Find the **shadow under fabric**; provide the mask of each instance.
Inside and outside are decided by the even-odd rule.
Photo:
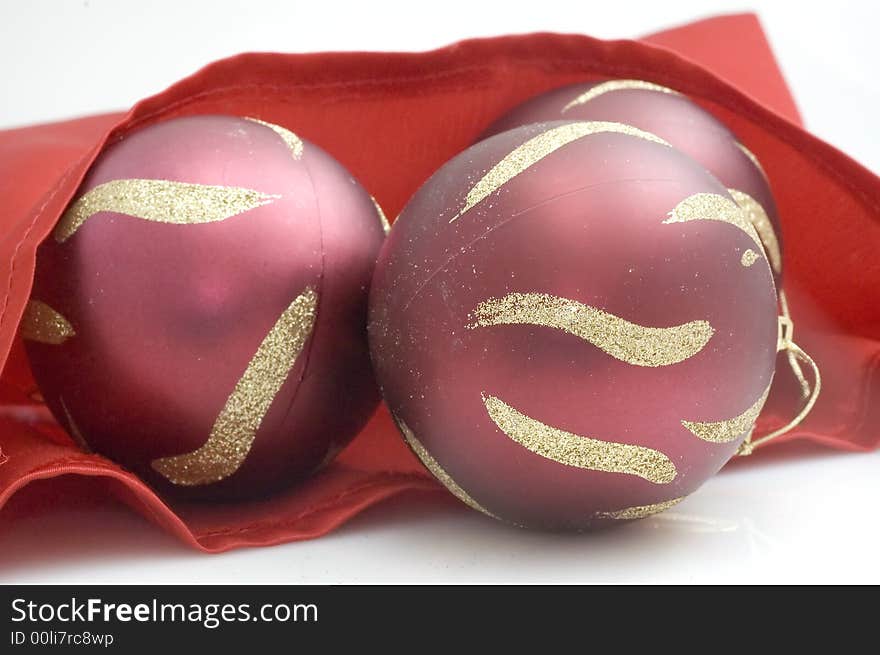
[[[37,246],[50,232],[102,145],[129,131],[171,117],[207,113],[246,115],[287,126],[334,154],[374,194],[389,216],[395,216],[422,182],[445,161],[467,147],[498,116],[529,97],[558,86],[598,78],[646,79],[684,92],[727,124],[761,161],[768,174],[780,210],[786,248],[784,281],[800,344],[818,360],[823,375],[823,395],[807,420],[781,440],[808,439],[837,449],[874,450],[880,439],[880,178],[803,130],[796,108],[756,17],[747,14],[710,19],[633,41],[603,41],[576,35],[535,34],[468,41],[426,53],[247,54],[216,62],[125,112],[0,132],[0,286],[0,361],[5,362],[0,384],[0,530],[15,530],[15,520],[71,492],[80,504],[123,501],[192,547],[211,552],[311,538],[327,533],[367,507],[407,490],[442,490],[402,442],[386,410],[381,407],[356,440],[326,470],[286,492],[261,500],[216,504],[161,499],[138,478],[101,456],[82,452],[48,416],[39,399],[16,331],[30,292]],[[799,401],[797,383],[781,370],[757,427],[758,436],[788,421]],[[70,485],[70,475],[84,476],[88,482]]]

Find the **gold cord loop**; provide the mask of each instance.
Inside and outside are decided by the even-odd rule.
[[[802,370],[797,358],[794,353],[789,350],[787,353],[788,362],[793,374],[800,384],[802,396],[805,400],[811,395],[811,387]],[[788,333],[788,340],[791,340],[793,329],[793,325],[789,310],[786,294],[783,290],[779,290],[779,302],[782,315],[779,320],[785,319],[787,321]]]
[[[799,413],[787,424],[765,435],[753,440],[751,432],[736,453],[741,456],[749,455],[757,448],[797,427],[806,417],[810,412],[815,404],[821,389],[821,377],[818,364],[792,340],[793,330],[793,324],[783,295],[781,295],[782,314],[779,318],[780,331],[777,347],[779,352],[786,351],[792,370],[801,383],[803,396],[806,401]],[[812,369],[814,377],[814,383],[812,387],[803,375],[800,363],[804,363]]]

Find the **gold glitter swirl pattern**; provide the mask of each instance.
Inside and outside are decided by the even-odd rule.
[[[411,429],[398,417],[394,416],[396,422],[405,439],[413,451],[423,464],[431,473],[439,481],[456,497],[462,502],[472,508],[498,520],[498,518],[478,503],[463,489],[453,479],[430,454],[424,446],[415,436]]]
[[[63,398],[59,397],[59,401],[65,416],[69,430],[68,433],[76,444],[82,450],[85,452],[92,452],[92,451],[78,426],[74,420]]]
[[[317,294],[310,286],[289,305],[263,340],[215,421],[208,440],[198,449],[190,453],[157,459],[152,462],[153,468],[173,483],[184,486],[204,485],[219,481],[235,473],[247,457],[257,432],[276,395],[285,381],[311,333],[314,323],[318,298]]]
[[[731,196],[737,204],[745,213],[758,235],[771,266],[778,275],[782,269],[782,257],[779,242],[769,217],[761,204],[747,193],[734,189],[727,189]]]
[[[681,497],[670,500],[646,505],[635,506],[619,510],[597,513],[596,518],[612,519],[619,520],[632,520],[641,519],[664,511],[676,505],[682,501],[685,497]]]
[[[726,443],[734,440],[752,429],[757,418],[769,394],[770,387],[769,385],[756,402],[743,413],[730,419],[714,422],[700,422],[681,420],[682,425],[697,437],[705,441],[715,443]]]
[[[687,359],[700,352],[715,332],[707,321],[699,320],[664,328],[641,326],[594,307],[569,299],[542,293],[522,293],[514,292],[499,298],[491,298],[480,303],[470,317],[473,322],[466,326],[470,329],[506,324],[527,324],[543,326],[561,330],[587,341],[618,360],[637,366],[655,367],[671,365]]]
[[[117,179],[98,185],[76,200],[63,214],[54,231],[54,238],[60,244],[72,236],[90,217],[101,212],[115,212],[150,221],[175,224],[199,224],[221,221],[269,203],[281,197],[246,188],[206,185],[155,179]]]
[[[668,215],[663,224],[681,223],[696,220],[714,220],[728,223],[738,228],[744,232],[755,242],[760,252],[764,252],[760,239],[747,214],[737,203],[730,199],[720,195],[711,193],[696,193],[681,201]]]
[[[627,125],[611,122],[598,121],[594,122],[575,122],[552,128],[530,139],[516,148],[504,157],[483,176],[468,192],[464,206],[449,222],[453,222],[512,179],[555,151],[572,142],[589,135],[603,133],[618,133],[645,139],[662,145],[669,146],[667,142],[652,134]]]
[[[766,173],[763,168],[759,160],[756,155],[743,144],[738,141],[734,141],[736,146],[754,165],[765,178],[766,180]]]
[[[662,452],[644,446],[610,442],[582,436],[549,426],[521,413],[498,398],[483,394],[483,401],[489,415],[498,428],[508,437],[533,453],[550,460],[568,466],[596,471],[634,475],[656,484],[668,484],[676,478],[677,470],[672,461]]]
[[[384,212],[379,204],[376,199],[372,196],[370,196],[377,213],[379,219],[383,229],[385,236],[390,232],[391,226]]]
[[[31,299],[27,304],[20,325],[21,335],[23,339],[50,345],[60,345],[76,334],[74,329],[67,319],[43,301]]]
[[[751,267],[760,256],[756,252],[751,249],[746,249],[741,257],[741,264],[745,267]]]
[[[246,120],[262,125],[272,130],[280,136],[290,151],[293,159],[298,160],[302,157],[304,150],[304,145],[302,140],[293,132],[283,127],[258,119],[250,117],[245,117]]]
[[[645,90],[677,95],[681,94],[673,89],[649,82],[640,80],[612,80],[598,84],[580,95],[564,106],[560,113],[564,113],[576,106],[584,104],[603,94],[616,91],[627,90]]]

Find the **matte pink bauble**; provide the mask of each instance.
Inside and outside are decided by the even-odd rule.
[[[782,272],[782,235],[777,208],[765,173],[756,156],[742,144],[724,124],[687,97],[669,88],[641,80],[610,80],[601,82],[574,84],[549,91],[523,103],[496,121],[486,132],[486,136],[529,123],[560,120],[615,121],[631,125],[657,135],[701,164],[727,187],[732,197],[745,209],[759,234],[779,285]]]
[[[670,506],[694,491],[725,464],[751,430],[772,381],[777,343],[776,295],[772,273],[751,223],[723,186],[699,164],[653,135],[616,123],[560,122],[524,126],[481,141],[446,164],[425,183],[402,212],[381,251],[371,289],[369,327],[371,352],[381,390],[409,445],[441,482],[470,506],[512,524],[557,529],[577,529],[644,516]]]
[[[141,129],[110,145],[99,157],[52,234],[39,249],[32,299],[24,321],[28,352],[35,377],[52,412],[76,439],[167,489],[173,488],[204,496],[253,495],[295,481],[321,465],[353,437],[377,405],[378,396],[371,378],[365,327],[368,285],[384,232],[371,197],[335,159],[283,127],[252,119],[223,116],[197,116],[166,121]]]

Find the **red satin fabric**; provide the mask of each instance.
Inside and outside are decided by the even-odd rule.
[[[212,64],[160,94],[138,103],[130,112],[0,132],[0,279],[7,279],[0,308],[0,353],[5,361],[0,387],[0,529],[14,529],[16,518],[58,501],[92,503],[122,500],[191,546],[210,552],[310,538],[325,534],[368,506],[406,490],[439,490],[399,439],[385,409],[380,409],[366,428],[329,468],[296,488],[264,500],[222,504],[162,500],[134,475],[99,456],[80,452],[40,405],[16,331],[31,288],[36,245],[49,233],[102,144],[133,128],[174,116],[207,113],[248,115],[291,127],[341,160],[377,198],[390,216],[395,216],[424,179],[445,161],[470,144],[492,121],[525,98],[557,86],[599,77],[644,78],[683,91],[728,124],[765,165],[778,203],[786,241],[785,282],[796,323],[795,340],[821,363],[824,391],[811,417],[785,439],[806,438],[837,448],[862,451],[877,447],[880,436],[880,179],[800,127],[798,113],[755,16],[741,15],[711,19],[635,41],[601,41],[582,36],[539,34],[469,41],[426,53],[245,54]],[[758,426],[758,434],[784,422],[796,410],[792,380],[780,368],[776,387]],[[87,476],[89,484],[72,484],[64,475]]]

